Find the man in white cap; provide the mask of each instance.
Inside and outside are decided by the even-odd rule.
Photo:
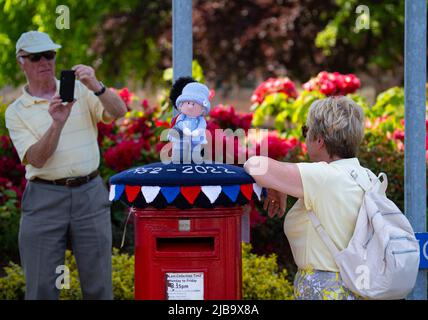
[[[111,229],[110,206],[107,190],[97,170],[99,165],[100,155],[97,140],[97,123],[101,121],[107,123],[126,114],[126,106],[119,96],[107,89],[96,77],[94,71],[91,67],[79,64],[73,67],[77,79],[75,83],[74,102],[63,104],[59,94],[59,82],[55,76],[55,62],[56,52],[61,46],[54,43],[46,33],[31,31],[22,34],[16,44],[16,52],[17,62],[26,76],[27,82],[20,97],[10,105],[6,111],[6,124],[12,140],[21,160],[26,167],[26,177],[28,181],[22,200],[22,214],[19,235],[19,244],[21,260],[26,280],[26,299],[58,299],[62,281],[64,259],[68,235],[70,237],[79,272],[82,291],[84,299],[112,299],[111,258]]]

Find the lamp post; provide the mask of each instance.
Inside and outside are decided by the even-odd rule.
[[[426,68],[427,4],[427,0],[406,0],[405,5],[405,213],[416,232],[426,232],[426,212],[427,208],[426,195],[426,160],[425,156],[426,130],[425,126],[426,110]],[[419,270],[416,285],[412,293],[409,295],[408,299],[427,300],[427,270]]]

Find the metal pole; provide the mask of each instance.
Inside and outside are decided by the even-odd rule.
[[[192,4],[192,0],[172,0],[173,20],[173,50],[172,48],[173,56],[173,81],[182,76],[192,76]],[[174,110],[174,116],[175,114],[175,108]]]
[[[425,87],[426,79],[426,68],[427,4],[427,0],[406,0],[405,5],[405,213],[416,232],[426,232],[426,212],[427,208],[426,197],[426,169],[425,148],[426,130],[425,126],[426,110],[426,91]],[[427,300],[427,270],[420,270],[418,276],[416,286],[408,298],[418,300]]]

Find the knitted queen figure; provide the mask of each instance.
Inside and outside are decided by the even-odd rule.
[[[176,104],[179,114],[176,118],[175,123],[168,136],[168,140],[172,142],[172,159],[174,163],[190,163],[192,162],[201,163],[201,155],[202,145],[207,144],[206,136],[205,132],[206,128],[205,116],[210,112],[209,91],[207,86],[197,82],[191,82],[184,87],[182,93],[176,100]]]

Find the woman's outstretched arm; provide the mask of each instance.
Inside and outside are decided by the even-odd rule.
[[[263,156],[253,156],[247,160],[244,166],[245,171],[252,176],[258,185],[265,188],[276,190],[284,194],[287,194],[297,198],[303,198],[303,186],[300,172],[297,165],[293,163],[282,162]]]

